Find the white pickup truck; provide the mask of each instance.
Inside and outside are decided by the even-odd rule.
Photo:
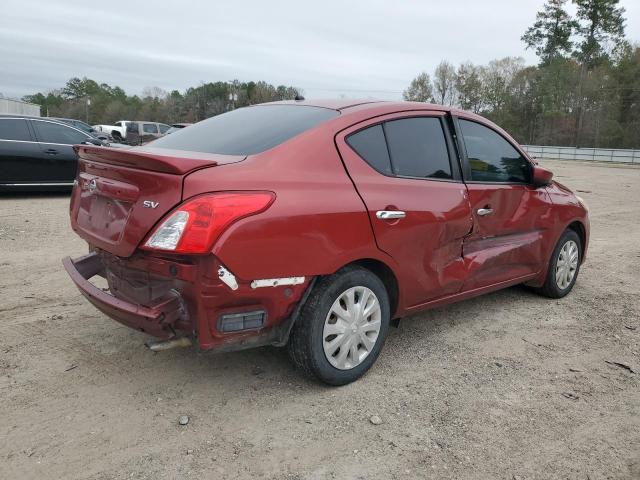
[[[136,144],[145,142],[161,136],[164,136],[171,125],[156,122],[132,121],[122,120],[114,123],[114,125],[94,125],[93,127],[96,131],[108,133],[112,136],[115,141]]]

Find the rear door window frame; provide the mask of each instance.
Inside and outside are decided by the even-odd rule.
[[[39,138],[37,126],[32,122],[39,122],[50,123],[67,128],[71,129],[77,132],[83,136],[85,140],[91,138],[91,135],[77,128],[67,124],[60,122],[56,122],[49,120],[47,120],[45,116],[44,118],[33,118],[29,119],[29,123],[31,123],[32,132],[37,143],[43,144],[58,145],[72,146],[76,144],[49,142]]]
[[[0,138],[0,141],[12,142],[31,143],[38,143],[35,135],[34,128],[30,124],[30,119],[22,117],[0,117],[0,121],[15,120],[20,120],[24,121],[26,125],[27,131],[30,137],[30,140],[22,140],[8,139]]]
[[[409,112],[405,111],[386,114],[377,121],[369,122],[375,118],[365,120],[366,125],[353,131],[348,132],[344,137],[344,143],[369,166],[381,175],[391,178],[402,178],[428,181],[451,182],[459,183],[463,182],[458,155],[458,150],[455,144],[447,117],[447,112],[443,111],[419,111]],[[452,178],[422,177],[399,175],[394,173],[390,174],[379,170],[372,165],[357,152],[348,142],[348,138],[353,135],[368,128],[380,125],[382,128],[389,157],[391,156],[389,150],[388,142],[385,131],[384,124],[395,120],[408,119],[411,118],[438,118],[444,135],[448,155]],[[392,160],[390,157],[392,172],[393,170]]]

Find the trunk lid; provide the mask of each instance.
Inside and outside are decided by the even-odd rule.
[[[90,244],[120,257],[131,256],[150,231],[165,215],[182,201],[183,181],[186,175],[196,170],[242,161],[244,156],[219,155],[144,147],[122,148],[112,148],[82,145],[76,147],[79,158],[77,181],[72,194],[70,212],[72,228]]]

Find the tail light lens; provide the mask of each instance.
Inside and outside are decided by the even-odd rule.
[[[147,250],[170,251],[177,253],[192,254],[208,253],[216,240],[226,228],[239,219],[260,213],[267,209],[275,199],[275,195],[271,192],[232,192],[228,193],[216,193],[201,195],[185,202],[167,216],[152,232],[142,247]]]

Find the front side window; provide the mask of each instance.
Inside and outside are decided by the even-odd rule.
[[[145,123],[144,125],[143,123],[143,132],[146,133],[153,134],[157,134],[158,132],[158,128],[156,124]]]
[[[80,132],[72,128],[59,124],[43,121],[33,121],[38,139],[41,143],[52,143],[73,145],[83,143],[87,138],[87,136]]]
[[[164,134],[165,133],[171,128],[169,125],[163,124],[159,124],[159,127],[160,133]]]
[[[529,183],[531,179],[531,166],[528,160],[521,155],[509,142],[495,131],[476,122],[460,119],[459,123],[467,153],[468,160],[471,172],[471,180],[482,182],[523,183]]]
[[[428,178],[451,179],[452,174],[448,151],[441,120],[435,117],[413,117],[389,121],[363,129],[349,136],[346,140],[350,147],[371,166],[379,172],[389,176]]]
[[[80,121],[75,121],[71,123],[74,124],[72,125],[79,129],[88,133],[91,132],[92,128],[92,127],[85,123]]]
[[[0,140],[32,141],[32,139],[28,127],[26,119],[0,119]]]

